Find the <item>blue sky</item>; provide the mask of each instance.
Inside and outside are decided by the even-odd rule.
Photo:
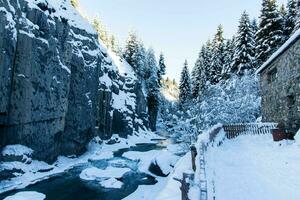
[[[243,10],[247,10],[252,18],[258,18],[261,7],[261,0],[166,0],[79,0],[81,6],[86,13],[91,17],[99,15],[109,31],[115,34],[121,42],[125,41],[129,30],[134,29],[142,39],[146,46],[152,46],[158,55],[162,51],[165,55],[167,67],[167,77],[179,79],[181,70],[185,59],[187,59],[191,68],[193,67],[202,44],[206,42],[208,38],[212,38],[219,24],[223,24],[225,37],[230,37],[236,32],[240,16]],[[286,3],[286,0],[277,0],[278,4]]]

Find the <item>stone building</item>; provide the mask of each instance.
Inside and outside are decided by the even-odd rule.
[[[260,80],[262,99],[262,113],[264,122],[276,122],[288,132],[295,134],[300,127],[300,29],[294,33],[288,41],[278,50],[258,69],[257,73],[260,74]]]

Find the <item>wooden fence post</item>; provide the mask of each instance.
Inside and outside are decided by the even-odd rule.
[[[192,168],[195,173],[196,169],[196,162],[195,162],[197,154],[197,150],[195,146],[193,144],[190,148],[191,152]]]
[[[181,197],[182,195],[181,199],[184,200],[190,200],[188,196],[188,194],[190,186],[194,179],[194,174],[192,173],[185,173],[184,171],[183,176],[183,177],[184,178],[180,179],[175,178],[173,179],[181,183],[181,188],[180,186],[181,193]]]

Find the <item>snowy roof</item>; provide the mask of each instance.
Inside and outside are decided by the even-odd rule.
[[[277,58],[283,53],[293,44],[299,39],[300,39],[300,29],[299,29],[282,45],[264,64],[256,71],[256,75],[257,74],[261,73],[265,69]]]

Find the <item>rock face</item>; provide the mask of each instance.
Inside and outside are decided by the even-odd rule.
[[[116,133],[123,137],[141,129],[147,129],[147,114],[145,98],[140,85],[130,66],[119,58],[107,51],[98,41],[98,36],[92,28],[73,8],[68,1],[36,0],[0,0],[0,147],[9,144],[23,144],[33,149],[35,158],[53,162],[58,155],[65,154],[79,154],[83,152],[90,139],[96,136],[106,139]],[[118,67],[123,67],[122,72],[119,72]]]

